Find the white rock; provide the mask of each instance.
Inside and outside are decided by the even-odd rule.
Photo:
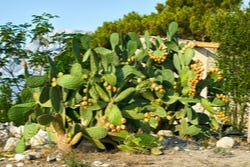
[[[11,125],[9,128],[10,133],[14,136],[18,138],[22,138],[21,137],[24,131],[24,126],[23,125],[18,127]]]
[[[19,162],[15,165],[18,167],[23,167],[24,165],[24,163],[23,162]]]
[[[91,163],[91,167],[100,167],[103,163],[104,162],[98,161],[94,161]]]
[[[216,142],[216,147],[227,148],[232,148],[234,146],[235,142],[233,138],[229,137],[224,137],[222,138]]]
[[[49,143],[49,139],[48,134],[47,132],[41,129],[40,129],[37,134],[30,139],[29,143],[32,147],[42,145]]]
[[[6,167],[16,167],[16,165],[10,164],[6,164]]]
[[[10,152],[14,151],[17,143],[20,139],[15,137],[13,137],[9,138],[6,142],[6,143],[4,147],[4,151],[9,152]]]
[[[14,158],[16,161],[20,161],[29,160],[30,158],[30,156],[29,155],[21,154],[15,154]]]

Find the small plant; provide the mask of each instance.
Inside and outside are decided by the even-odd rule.
[[[69,155],[65,156],[64,161],[65,165],[68,167],[85,167],[89,166],[87,162],[83,160],[79,160],[76,156],[76,153],[74,152],[70,153]]]

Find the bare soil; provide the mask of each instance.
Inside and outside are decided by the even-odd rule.
[[[96,152],[83,152],[80,150],[75,150],[70,154],[65,156],[64,160],[60,161],[52,162],[46,162],[46,155],[43,159],[29,161],[25,162],[25,167],[59,167],[66,166],[65,163],[70,167],[81,167],[73,165],[82,161],[83,167],[87,167],[92,166],[94,161],[99,161],[103,163],[100,167],[105,167],[105,165],[109,164],[109,167],[250,167],[250,147],[246,143],[240,144],[239,143],[231,149],[217,149],[214,147],[207,149],[199,149],[192,146],[196,145],[192,143],[188,143],[188,145],[179,150],[178,150],[176,145],[165,149],[163,154],[158,156],[154,155],[133,154],[125,152],[110,150],[112,151]],[[5,167],[7,163],[6,161],[0,161],[0,167]],[[179,142],[180,145],[184,143]]]

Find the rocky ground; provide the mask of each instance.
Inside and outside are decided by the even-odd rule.
[[[133,154],[114,150],[99,152],[89,145],[86,145],[86,140],[69,154],[65,155],[47,142],[46,133],[42,132],[39,132],[29,145],[33,145],[23,154],[13,154],[13,146],[22,132],[22,127],[14,127],[10,124],[6,124],[1,126],[0,127],[0,167],[22,167],[20,166],[29,167],[74,167],[87,166],[94,167],[211,167],[250,167],[250,146],[243,140],[239,138],[229,137],[223,138],[219,140],[215,139],[209,141],[209,145],[205,149],[203,143],[181,139],[175,136],[165,136],[165,146],[163,149],[163,154],[158,156],[152,155]]]

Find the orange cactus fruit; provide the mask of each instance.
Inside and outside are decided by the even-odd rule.
[[[22,66],[26,66],[26,64],[27,64],[25,60],[22,60],[21,64]]]

